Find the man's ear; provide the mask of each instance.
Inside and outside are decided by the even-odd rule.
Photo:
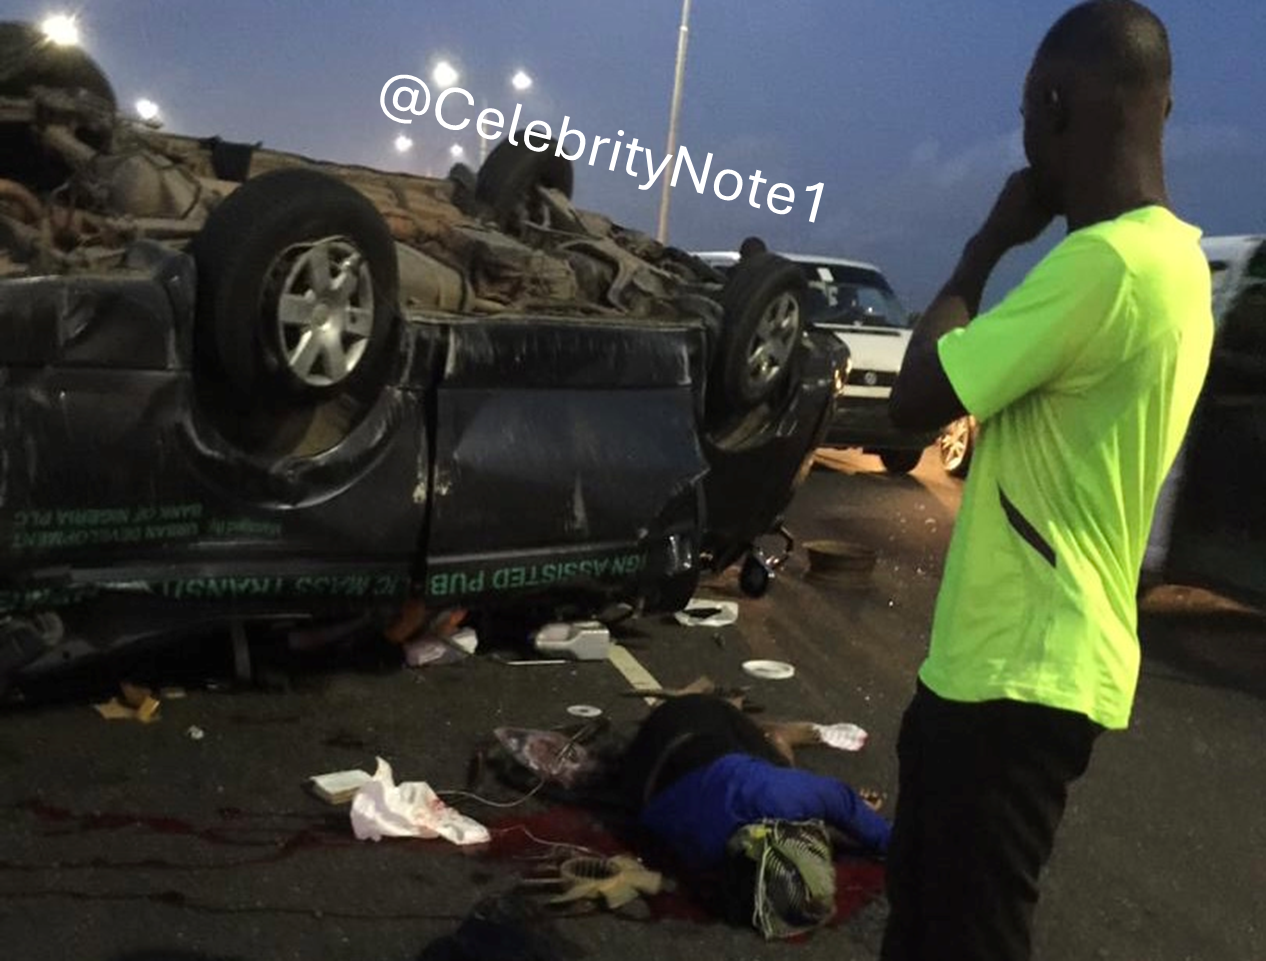
[[[1062,134],[1067,129],[1069,121],[1067,101],[1062,91],[1057,87],[1053,86],[1046,91],[1043,100],[1043,106],[1048,117],[1053,131],[1058,134]]]
[[[1164,115],[1165,120],[1168,120],[1173,108],[1173,99],[1170,95],[1166,100]]]

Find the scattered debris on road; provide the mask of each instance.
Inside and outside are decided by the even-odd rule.
[[[485,826],[446,805],[426,782],[395,782],[391,765],[378,757],[376,770],[370,780],[360,787],[353,798],[350,818],[356,839],[377,841],[385,837],[443,838],[457,845],[485,844],[491,839]]]
[[[795,669],[793,665],[781,661],[761,659],[754,659],[743,662],[742,667],[745,672],[751,676],[765,680],[784,680],[789,679],[795,675]]]
[[[656,895],[663,889],[664,879],[660,873],[648,869],[636,858],[626,855],[617,855],[609,858],[589,857],[574,857],[548,867],[544,873],[523,878],[520,882],[522,888],[563,888],[561,892],[549,898],[548,903],[552,905],[564,905],[584,901],[600,901],[608,910],[622,911],[645,895]]]
[[[691,600],[684,609],[674,614],[676,621],[683,626],[720,628],[734,623],[738,620],[739,607],[737,601],[713,600],[696,597]]]
[[[107,702],[95,704],[94,709],[106,720],[134,720],[143,723],[151,723],[159,720],[160,701],[154,697],[152,691],[148,688],[124,682],[121,686],[122,701],[119,697],[112,698]]]
[[[608,658],[611,644],[609,631],[602,623],[595,621],[547,623],[533,634],[533,646],[539,653],[564,656],[579,660],[604,660]]]
[[[351,803],[358,790],[371,781],[372,777],[368,772],[358,769],[350,769],[312,776],[309,780],[310,789],[317,797],[330,804],[339,805]]]

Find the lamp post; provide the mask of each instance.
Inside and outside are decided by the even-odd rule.
[[[671,105],[665,157],[671,156],[676,149],[676,141],[683,84],[685,62],[689,32],[689,19],[691,0],[683,0],[681,22],[679,28],[673,91]],[[666,175],[663,179],[658,220],[657,239],[660,243],[667,243],[670,194],[670,179]]]

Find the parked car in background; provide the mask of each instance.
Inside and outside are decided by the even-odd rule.
[[[1163,487],[1144,562],[1145,579],[1202,585],[1253,603],[1266,604],[1266,501],[1263,478],[1266,467],[1266,235],[1207,237],[1201,242],[1211,267],[1215,337],[1209,373],[1183,448]]]
[[[878,455],[888,472],[908,473],[919,463],[924,449],[937,437],[936,432],[901,432],[889,422],[887,403],[911,337],[912,327],[909,315],[880,269],[872,264],[838,258],[785,252],[782,256],[800,266],[808,286],[805,307],[808,326],[831,332],[849,347],[852,367],[823,445],[860,449]],[[735,251],[708,251],[695,254],[702,260],[723,270],[733,269],[740,259]]]

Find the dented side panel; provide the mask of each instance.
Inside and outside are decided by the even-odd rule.
[[[600,592],[603,585],[650,582],[691,571],[703,518],[701,495],[707,468],[696,429],[696,386],[692,355],[699,329],[606,323],[588,325],[540,320],[528,324],[508,323],[457,326],[452,330],[444,376],[436,394],[435,471],[425,593],[436,598],[550,590],[566,584],[584,584]]]

